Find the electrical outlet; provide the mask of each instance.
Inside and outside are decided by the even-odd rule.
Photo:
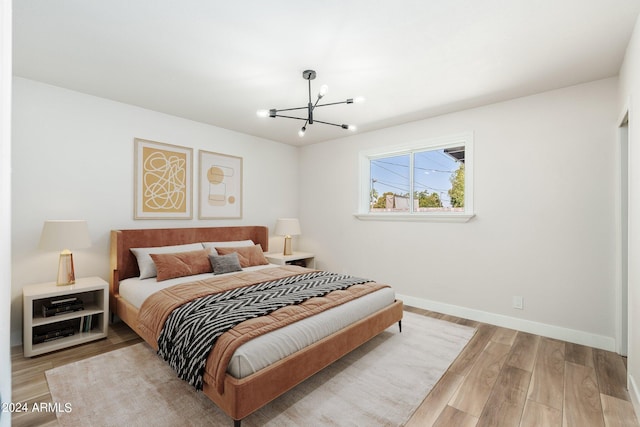
[[[513,308],[523,310],[523,297],[521,296],[514,296],[513,299]]]

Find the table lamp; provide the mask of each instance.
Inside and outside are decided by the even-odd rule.
[[[60,255],[58,273],[56,284],[60,286],[74,284],[75,278],[72,252],[70,250],[71,248],[75,249],[88,248],[91,244],[87,222],[83,220],[47,220],[44,224],[41,235],[39,247],[45,250],[61,250]]]
[[[292,255],[292,251],[291,236],[296,235],[300,235],[301,233],[299,221],[297,218],[281,218],[277,220],[275,228],[275,234],[285,236],[284,243],[284,247],[283,256]]]

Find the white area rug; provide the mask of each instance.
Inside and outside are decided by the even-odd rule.
[[[265,426],[399,426],[405,423],[474,334],[474,329],[444,321],[405,312],[400,334],[396,324],[370,341],[243,420],[242,427]],[[50,370],[46,374],[53,401],[63,408],[69,403],[72,411],[57,413],[59,423],[64,426],[232,426],[233,422],[206,397],[178,378],[169,366],[159,358],[145,342]]]

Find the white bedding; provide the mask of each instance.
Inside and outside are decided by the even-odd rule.
[[[183,283],[206,279],[213,277],[213,273],[207,273],[203,274],[165,280],[158,282],[155,277],[151,278],[141,279],[137,277],[127,279],[120,281],[119,288],[119,294],[126,300],[138,309],[141,307],[145,299],[153,293],[171,286]],[[242,271],[252,271],[278,266],[273,264],[262,265],[245,268]],[[232,275],[237,273],[227,273],[214,276],[217,277]]]
[[[385,288],[316,315],[256,338],[244,344],[237,349],[230,362],[227,372],[237,378],[243,378],[311,344],[324,338],[356,321],[360,320],[390,304],[395,300],[395,294],[392,288]],[[139,309],[144,300],[154,292],[176,284],[185,283],[211,277],[211,273],[156,282],[155,278],[144,279],[132,278],[121,281],[119,287],[121,296]],[[245,268],[244,271],[275,267],[275,265],[260,266]],[[227,273],[231,275],[237,273]]]

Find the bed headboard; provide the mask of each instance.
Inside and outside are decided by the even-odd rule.
[[[139,272],[136,258],[130,249],[141,247],[153,247],[216,241],[253,240],[256,244],[260,244],[264,252],[268,251],[269,232],[267,226],[235,226],[231,227],[172,228],[160,229],[145,229],[111,230],[110,262],[110,291],[112,308],[119,291],[119,281],[127,278],[139,276]]]

